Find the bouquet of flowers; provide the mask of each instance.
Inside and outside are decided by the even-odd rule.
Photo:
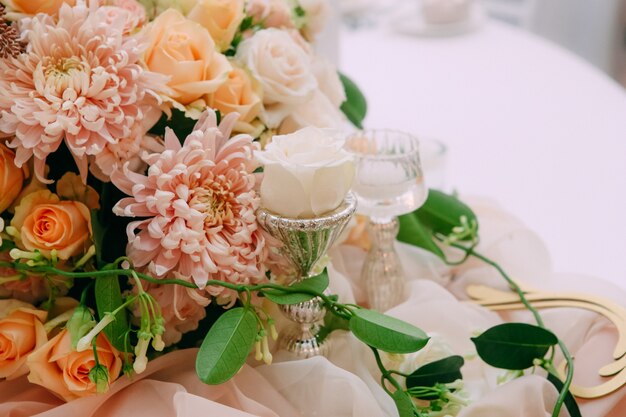
[[[28,373],[31,382],[45,386],[67,400],[103,391],[124,372],[143,372],[151,345],[156,352],[178,345],[187,332],[197,329],[209,306],[218,314],[235,305],[251,305],[256,299],[239,297],[248,287],[269,282],[271,268],[278,272],[284,265],[273,242],[258,226],[255,213],[260,206],[257,151],[276,135],[286,135],[302,128],[337,128],[345,122],[344,112],[358,124],[365,108],[353,85],[313,51],[312,41],[320,30],[329,7],[325,1],[249,0],[158,0],[56,1],[8,0],[1,6],[0,59],[0,134],[1,224],[0,334],[8,344],[0,346],[0,378],[14,378]],[[267,316],[253,336],[262,358],[270,361],[264,327],[273,328]],[[74,371],[71,383],[60,377],[71,361]],[[203,334],[184,342],[193,346]],[[346,100],[346,91],[358,102]]]
[[[255,360],[272,361],[268,337],[276,337],[274,321],[263,303],[294,304],[317,298],[329,312],[324,335],[336,328],[348,330],[372,349],[384,389],[392,396],[402,417],[459,410],[454,392],[460,389],[462,357],[450,356],[406,374],[385,368],[397,354],[412,354],[427,345],[429,336],[414,326],[353,304],[345,304],[326,292],[329,283],[326,271],[297,285],[281,285],[294,269],[281,255],[279,245],[257,222],[256,211],[262,207],[289,217],[314,217],[338,208],[349,189],[354,168],[341,143],[322,128],[338,128],[348,119],[359,128],[367,107],[355,85],[314,52],[312,43],[328,11],[328,3],[318,0],[3,0],[0,16],[0,380],[26,376],[66,401],[103,392],[123,374],[143,373],[149,359],[173,349],[198,346],[196,370],[202,381],[216,385],[236,375],[253,351]],[[401,238],[448,261],[440,245],[448,245],[496,266],[475,252],[478,226],[474,214],[454,197],[433,193],[424,207],[402,219]],[[495,329],[474,341],[485,362],[510,369],[525,369],[539,364],[556,376],[551,359],[536,362],[559,342],[538,320],[539,328],[528,325]],[[566,355],[570,367],[555,408],[555,417],[565,401],[573,371],[571,358]],[[524,301],[522,291],[499,269]]]

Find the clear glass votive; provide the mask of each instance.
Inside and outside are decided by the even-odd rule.
[[[402,302],[406,297],[404,272],[394,245],[398,230],[397,216],[411,212],[420,207],[427,199],[427,189],[424,183],[419,150],[419,142],[416,137],[408,133],[389,129],[359,131],[348,137],[345,148],[354,155],[356,170],[353,188],[358,200],[357,212],[369,216],[368,230],[373,241],[363,266],[362,277],[365,282],[370,308],[380,311],[384,311]]]

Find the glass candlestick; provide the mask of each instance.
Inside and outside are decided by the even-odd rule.
[[[362,274],[369,300],[370,308],[380,311],[384,311],[402,302],[406,298],[404,273],[394,245],[399,228],[396,216],[414,211],[424,203],[427,197],[427,189],[424,183],[419,154],[419,142],[413,135],[398,131],[386,129],[382,130],[369,130],[358,132],[349,137],[346,142],[346,149],[355,155],[356,172],[353,189],[358,199],[358,212],[370,217],[368,228],[373,242],[363,267]]]

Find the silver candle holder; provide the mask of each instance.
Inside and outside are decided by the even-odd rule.
[[[256,213],[259,224],[272,236],[282,243],[281,252],[294,266],[297,274],[290,278],[288,284],[293,284],[309,278],[314,275],[312,271],[317,263],[326,253],[341,233],[356,210],[356,197],[350,192],[339,207],[325,215],[313,218],[289,218],[261,209]],[[328,344],[318,339],[317,334],[326,312],[321,299],[317,297],[308,301],[296,304],[280,306],[281,310],[293,323],[287,330],[280,333],[279,346],[301,358],[328,354]]]

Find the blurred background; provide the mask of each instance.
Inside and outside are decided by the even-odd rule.
[[[626,222],[622,221],[626,208],[626,17],[626,0],[333,0],[334,22],[320,40],[320,50],[359,86],[367,99],[366,127],[387,127],[415,133],[421,141],[426,183],[431,187],[492,199],[538,234],[546,244],[555,270],[598,276],[626,286]]]
[[[523,28],[554,42],[582,57],[622,83],[626,83],[626,1],[620,0],[484,0],[484,6],[489,16]]]
[[[559,45],[581,57],[622,84],[626,86],[626,0],[475,0],[481,5],[484,12],[489,18],[503,22],[535,34]],[[344,22],[355,25],[374,24],[394,8],[411,4],[418,8],[425,3],[435,4],[438,0],[334,0],[338,9],[343,15]],[[467,0],[457,0],[457,3],[463,3]],[[455,0],[451,0],[447,3],[455,3]]]

